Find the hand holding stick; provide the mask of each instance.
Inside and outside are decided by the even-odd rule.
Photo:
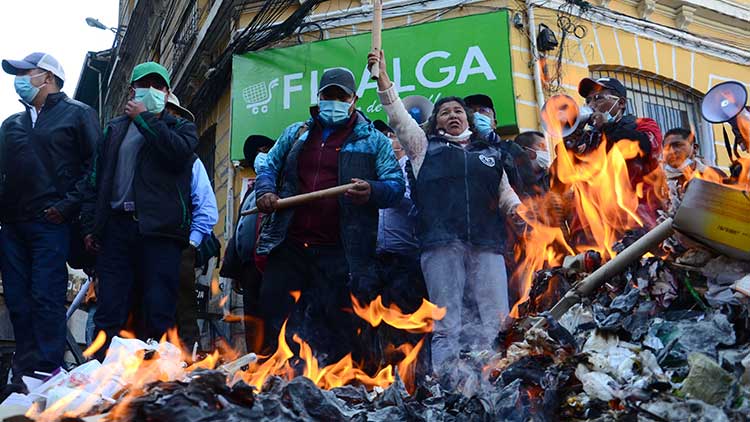
[[[372,35],[372,51],[377,54],[381,51],[382,45],[382,40],[381,36],[382,32],[382,0],[373,0],[373,12]],[[380,74],[380,62],[376,62],[371,65],[370,71],[372,76],[372,79],[377,80]]]
[[[357,183],[351,183],[321,190],[293,196],[286,198],[278,199],[275,203],[274,209],[277,210],[303,205],[316,200],[330,197],[334,197],[345,193],[351,189],[358,189]],[[241,216],[245,216],[255,214],[259,212],[257,207],[240,213]]]

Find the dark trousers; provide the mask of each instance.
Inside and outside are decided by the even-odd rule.
[[[380,253],[377,258],[383,292],[383,303],[387,306],[394,303],[405,313],[412,313],[420,307],[423,299],[427,299],[427,293],[420,265],[418,253],[412,254]]]
[[[306,247],[286,241],[271,252],[266,265],[261,288],[261,311],[265,324],[265,343],[268,349],[276,350],[278,334],[287,318],[286,341],[292,350],[297,350],[297,345],[292,339],[294,333],[307,342],[316,353],[317,359],[322,366],[338,361],[352,350],[353,320],[352,314],[343,310],[351,307],[350,292],[348,280],[348,265],[342,247]],[[300,291],[301,295],[297,304],[289,292]]]
[[[254,261],[242,264],[240,283],[243,291],[243,320],[245,332],[246,347],[248,352],[261,353],[263,346],[265,328],[261,312],[261,302],[260,291],[262,280],[262,275],[256,267]]]
[[[410,254],[383,252],[377,255],[378,270],[381,283],[381,292],[384,305],[388,306],[395,304],[403,313],[408,314],[415,312],[422,304],[423,299],[427,299],[428,295],[421,268],[418,252]],[[360,322],[363,334],[358,339],[366,343],[362,347],[362,354],[365,362],[397,364],[405,357],[397,353],[389,354],[387,345],[391,344],[397,346],[406,343],[416,345],[420,340],[424,339],[416,367],[416,375],[418,379],[431,372],[430,357],[430,339],[428,334],[411,333],[382,324],[373,330],[367,323]],[[378,364],[369,369],[373,370],[378,369]]]
[[[196,251],[194,247],[190,246],[182,250],[180,262],[179,277],[179,285],[178,298],[176,308],[176,322],[179,336],[184,345],[190,350],[192,350],[193,345],[200,340],[200,335],[197,323],[197,304],[195,286],[195,267]]]
[[[31,375],[35,370],[50,372],[62,365],[66,338],[66,313],[65,306],[68,277],[66,262],[69,253],[70,229],[67,224],[57,225],[41,220],[32,222],[3,224],[0,234],[0,262],[5,300],[9,311],[16,343],[16,350],[13,362],[14,379],[19,380],[21,375]]]
[[[131,214],[116,214],[109,217],[101,242],[101,249],[97,262],[97,270],[99,286],[97,301],[98,305],[94,320],[97,332],[101,330],[105,331],[108,341],[125,327],[131,307],[137,309],[143,314],[137,319],[143,323],[143,329],[137,333],[138,337],[159,339],[168,329],[175,326],[175,315],[179,282],[179,270],[182,245],[177,240],[165,238],[140,236],[138,225]],[[103,347],[96,356],[101,358],[105,355]]]

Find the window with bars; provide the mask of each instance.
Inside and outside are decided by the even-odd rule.
[[[198,24],[200,15],[197,0],[192,0],[185,12],[181,21],[181,27],[175,34],[173,38],[174,49],[174,53],[172,61],[172,72],[176,70],[182,65],[182,61],[185,55],[188,51],[196,37],[198,32]]]
[[[627,112],[640,117],[648,117],[657,121],[663,133],[673,128],[685,128],[694,131],[699,149],[699,154],[712,164],[715,160],[710,125],[703,121],[700,111],[700,106],[703,95],[690,88],[668,79],[653,75],[640,73],[636,70],[631,71],[620,68],[614,69],[602,67],[592,67],[591,74],[593,78],[608,77],[615,78],[622,82],[628,91],[627,106]]]

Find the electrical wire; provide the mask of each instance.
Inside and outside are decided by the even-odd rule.
[[[199,116],[207,111],[208,106],[215,103],[230,81],[231,63],[232,54],[240,54],[265,48],[275,42],[293,35],[315,7],[327,0],[308,0],[303,3],[288,17],[281,23],[276,23],[290,7],[300,4],[297,0],[271,0],[265,2],[259,11],[242,31],[219,56],[212,63],[210,73],[192,98],[190,108],[197,111]]]

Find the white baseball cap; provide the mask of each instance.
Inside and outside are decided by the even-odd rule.
[[[60,63],[52,56],[48,54],[39,52],[35,52],[27,56],[21,60],[2,60],[2,67],[5,72],[12,75],[16,75],[22,71],[37,68],[43,69],[49,71],[62,80],[65,81],[65,73]]]

